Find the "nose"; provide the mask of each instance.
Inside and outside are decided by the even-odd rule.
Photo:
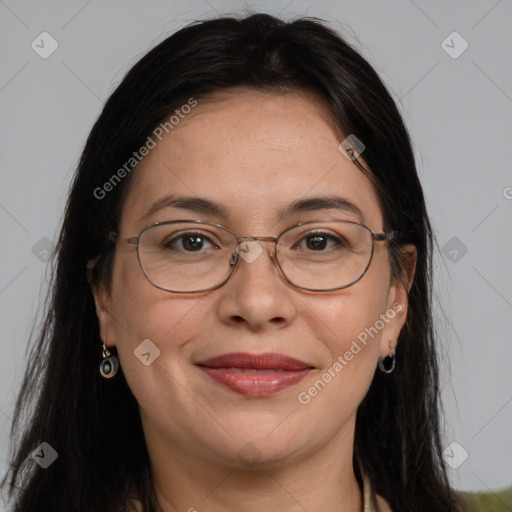
[[[263,244],[260,242],[273,242],[274,244],[270,249],[269,254],[273,261],[276,265],[275,257],[275,243],[276,239],[272,237],[240,237],[238,240],[238,246],[232,260],[235,265],[241,259],[248,263],[251,263],[257,259],[265,250]]]
[[[273,238],[266,238],[246,237],[239,242],[236,252],[233,256],[232,261],[236,266],[227,283],[220,289],[222,294],[218,311],[221,318],[224,322],[240,324],[244,323],[254,330],[261,329],[270,326],[284,326],[291,322],[296,315],[297,311],[293,298],[293,290],[280,271],[276,262],[275,244],[265,244],[261,242],[275,242]]]

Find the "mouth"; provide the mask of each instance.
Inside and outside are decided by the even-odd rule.
[[[197,362],[196,365],[216,382],[242,395],[254,397],[261,397],[274,394],[301,381],[314,367],[300,360],[276,353],[257,354],[239,353],[231,353],[222,355],[203,361]]]

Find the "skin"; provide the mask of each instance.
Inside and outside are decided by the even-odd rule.
[[[392,280],[386,244],[378,241],[370,268],[359,282],[343,290],[319,293],[295,288],[283,278],[269,255],[274,244],[263,242],[264,252],[252,263],[241,261],[227,283],[214,291],[192,294],[169,293],[152,286],[139,268],[135,247],[122,243],[117,246],[110,292],[101,286],[94,292],[102,339],[109,346],[116,346],[122,370],[138,402],[158,499],[163,511],[243,511],[279,510],[285,512],[310,510],[354,512],[362,510],[362,498],[352,465],[356,410],[370,386],[380,356],[390,355],[406,318],[407,294],[414,272],[415,250],[407,247],[406,288]],[[121,214],[120,238],[135,236],[149,223],[182,218],[216,221],[242,236],[275,236],[295,222],[331,217],[358,220],[355,214],[332,209],[308,212],[277,221],[275,212],[298,198],[337,194],[356,204],[363,212],[365,224],[375,232],[382,232],[383,221],[375,190],[363,173],[340,152],[322,103],[309,93],[297,92],[282,94],[240,89],[203,99],[139,164]],[[193,364],[197,361],[236,350],[251,353],[278,352],[307,362],[316,368],[301,382],[270,396],[257,398],[242,396],[216,383]],[[298,403],[297,394],[308,389],[349,348],[360,332],[372,325],[395,304],[403,307],[365,347],[306,406]],[[170,193],[204,196],[228,207],[230,216],[222,218],[167,206],[141,220],[153,202]],[[142,364],[132,352],[144,339],[150,339],[162,353],[149,367]],[[238,456],[246,443],[253,443],[261,457],[257,465],[249,468]]]

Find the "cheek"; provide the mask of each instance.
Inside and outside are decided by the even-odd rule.
[[[326,434],[332,434],[340,424],[344,424],[354,415],[367,392],[374,376],[379,349],[380,333],[372,329],[382,311],[379,303],[369,304],[367,300],[358,302],[354,295],[347,295],[337,300],[336,312],[331,311],[331,316],[323,315],[323,321],[334,328],[323,327],[316,331],[323,346],[322,364],[305,386],[299,387],[297,395],[297,402],[305,407],[305,412],[310,417],[323,416],[324,420],[319,429]],[[317,326],[322,323],[318,319],[309,317],[309,321]],[[328,419],[326,416],[326,411],[330,411]]]
[[[116,283],[113,289],[112,301],[114,314],[113,330],[120,364],[128,385],[137,401],[142,415],[148,417],[160,417],[160,422],[168,424],[168,431],[177,435],[169,421],[168,415],[170,410],[179,410],[188,417],[187,421],[193,422],[201,413],[197,405],[183,389],[188,377],[187,366],[192,357],[191,352],[192,346],[187,342],[197,336],[198,330],[203,330],[207,319],[200,303],[205,296],[178,296],[159,290],[148,283],[140,269],[124,268],[120,265]],[[137,275],[137,270],[143,275],[141,280]]]
[[[318,340],[322,341],[325,356],[322,361],[323,371],[332,369],[338,374],[343,374],[343,380],[347,379],[350,387],[373,371],[378,353],[383,326],[379,316],[385,312],[382,306],[383,300],[376,295],[372,297],[360,297],[355,288],[354,293],[348,294],[339,297],[332,303],[316,309],[315,314],[310,313],[307,319],[316,335]]]
[[[311,296],[301,314],[309,326],[309,331],[315,334],[318,354],[322,354],[321,363],[312,387],[300,390],[305,393],[299,399],[300,404],[315,400],[320,407],[339,404],[345,412],[356,408],[362,400],[373,378],[381,340],[389,322],[395,315],[395,311],[387,312],[389,269],[386,259],[383,263],[376,260],[361,281],[335,295]]]
[[[340,355],[351,348],[354,342],[358,342],[362,348],[374,348],[378,351],[378,344],[383,327],[380,315],[385,314],[388,300],[389,284],[389,266],[386,261],[382,262],[383,257],[375,260],[361,280],[353,285],[332,295],[312,297],[308,308],[304,310],[303,314],[308,315],[311,323],[316,323],[316,330],[322,333],[332,357]],[[368,336],[369,330],[373,334]],[[374,330],[375,324],[378,332]]]
[[[115,343],[122,367],[128,371],[140,372],[147,362],[159,359],[172,369],[178,360],[174,356],[191,337],[200,324],[198,304],[204,296],[179,296],[157,289],[148,282],[140,269],[129,262],[120,261],[113,277],[112,298],[112,338],[108,341]],[[141,356],[149,352],[149,356]]]

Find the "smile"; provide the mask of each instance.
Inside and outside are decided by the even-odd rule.
[[[297,359],[275,353],[261,354],[232,353],[219,356],[195,364],[216,382],[240,394],[253,397],[261,397],[274,394],[301,381],[314,367]]]

